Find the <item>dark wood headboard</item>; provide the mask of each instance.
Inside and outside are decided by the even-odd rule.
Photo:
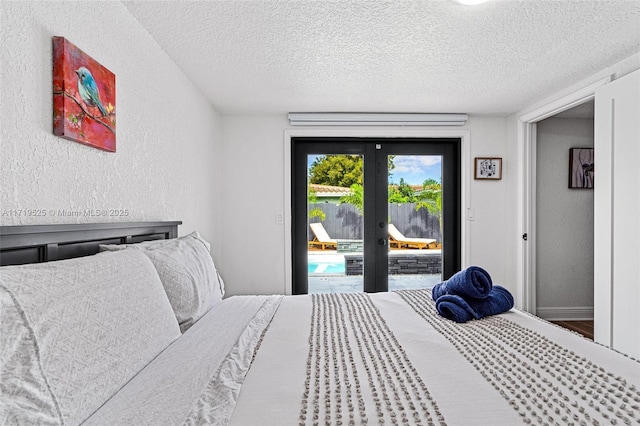
[[[99,250],[99,244],[110,244],[133,243],[150,240],[165,239],[177,237],[177,230],[182,221],[165,221],[157,222],[107,223],[50,225],[6,226],[0,227],[0,266],[42,262],[66,259],[96,254]]]

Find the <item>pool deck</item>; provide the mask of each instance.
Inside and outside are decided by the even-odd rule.
[[[330,293],[363,292],[363,275],[357,275],[310,273],[308,279],[308,293]],[[409,289],[417,289],[433,287],[436,284],[441,281],[441,274],[390,274],[388,277],[388,287],[389,291]],[[338,253],[334,250],[327,250],[323,251],[309,251],[308,256],[309,262],[333,264],[344,263],[344,255],[348,253]],[[440,254],[442,250],[436,249],[434,250],[426,249],[424,250],[393,250],[392,253],[421,255],[422,254]]]

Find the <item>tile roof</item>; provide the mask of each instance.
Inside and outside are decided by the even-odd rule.
[[[351,192],[350,188],[327,185],[315,184],[309,184],[310,188],[318,194],[329,195],[329,194],[338,196],[339,195],[343,195],[350,194]],[[410,185],[411,189],[415,192],[419,192],[423,190],[423,185]],[[399,185],[391,185],[396,187]]]
[[[313,184],[309,184],[310,188],[315,191],[319,196],[319,194],[328,195],[334,195],[339,196],[344,195],[352,193],[351,192],[350,188],[340,187],[327,185]]]

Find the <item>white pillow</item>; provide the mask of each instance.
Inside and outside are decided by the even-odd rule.
[[[0,424],[80,424],[180,335],[179,327],[154,266],[142,253],[129,251],[116,253],[101,253],[94,256],[38,264],[0,267],[0,395]]]
[[[156,268],[180,326],[182,333],[186,330],[224,297],[224,286],[218,274],[209,252],[210,245],[196,231],[188,235],[174,239],[149,241],[135,244],[115,245],[101,245],[100,250],[139,250],[148,256]]]

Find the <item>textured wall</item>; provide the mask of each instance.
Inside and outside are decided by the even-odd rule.
[[[0,225],[162,220],[182,220],[181,234],[197,228],[209,239],[213,239],[219,192],[215,184],[220,178],[214,163],[220,139],[220,118],[212,107],[120,2],[1,2],[1,59],[0,134],[1,140]],[[51,38],[55,35],[65,37],[117,75],[117,153],[110,153],[52,136]],[[107,216],[85,216],[85,208],[94,213],[106,210]]]
[[[551,312],[564,308],[586,310],[593,309],[594,257],[594,190],[568,189],[569,149],[579,147],[593,147],[594,141],[593,119],[576,119],[550,118],[537,123],[537,198],[536,202],[537,240],[536,252],[537,262],[536,276],[537,308],[542,314],[552,308]]]

